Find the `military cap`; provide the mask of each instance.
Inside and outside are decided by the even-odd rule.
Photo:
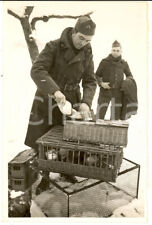
[[[115,40],[112,45],[112,47],[121,47],[121,44],[116,40]]]
[[[78,20],[75,26],[75,29],[76,31],[81,33],[85,35],[94,35],[95,31],[96,25],[89,16],[81,16]]]

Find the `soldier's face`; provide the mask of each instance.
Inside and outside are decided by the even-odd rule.
[[[121,47],[114,47],[113,46],[112,51],[111,53],[114,58],[116,58],[120,56],[122,52]]]
[[[72,40],[75,47],[75,48],[80,49],[84,47],[86,45],[91,42],[93,36],[85,35],[79,32],[76,33],[75,31],[72,35]]]

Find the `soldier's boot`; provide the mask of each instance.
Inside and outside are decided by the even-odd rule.
[[[36,188],[36,195],[38,195],[44,191],[45,191],[50,188],[49,173],[48,171],[43,171],[42,174],[42,178],[40,182]]]

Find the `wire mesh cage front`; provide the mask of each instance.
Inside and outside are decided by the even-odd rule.
[[[45,159],[39,159],[39,169],[55,172],[84,177],[89,178],[99,179],[101,180],[115,182],[121,165],[123,156],[123,152],[122,149],[115,151],[100,151],[88,150],[84,151],[72,149],[62,148],[64,147],[58,148],[56,148],[48,146],[43,146],[43,150],[45,154]]]
[[[38,139],[37,142],[39,145],[39,153],[38,166],[40,170],[42,170],[54,172],[61,173],[88,178],[92,178],[110,182],[115,182],[122,162],[123,154],[123,148],[118,146],[110,145],[105,145],[103,144],[99,146],[93,144],[87,143],[72,142],[63,140],[63,126],[55,126],[55,127]]]

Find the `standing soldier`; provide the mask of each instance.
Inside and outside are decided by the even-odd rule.
[[[111,100],[111,120],[117,120],[121,119],[122,99],[122,95],[121,86],[124,79],[124,74],[125,74],[127,78],[132,78],[132,74],[130,70],[127,62],[123,60],[121,55],[122,53],[122,48],[119,42],[115,41],[112,45],[112,49],[111,53],[108,57],[103,59],[99,65],[99,66],[96,72],[96,76],[100,90],[98,101],[97,118],[102,119],[104,119],[108,106]]]
[[[66,28],[62,33],[60,38],[54,41],[48,42],[33,64],[31,71],[31,76],[37,87],[37,89],[31,112],[25,143],[27,145],[38,151],[38,147],[35,141],[45,133],[51,129],[52,125],[59,125],[63,124],[63,116],[56,103],[63,103],[67,100],[72,103],[73,107],[79,106],[79,111],[86,116],[89,114],[96,88],[96,81],[94,73],[94,67],[92,51],[90,43],[95,32],[95,24],[88,15],[79,18],[74,28],[70,27]],[[43,177],[39,186],[38,187],[38,193],[48,188],[49,184],[49,173],[43,173]],[[81,99],[80,88],[79,84],[82,80],[83,94]],[[68,176],[64,176],[72,182],[75,182],[75,177]]]

